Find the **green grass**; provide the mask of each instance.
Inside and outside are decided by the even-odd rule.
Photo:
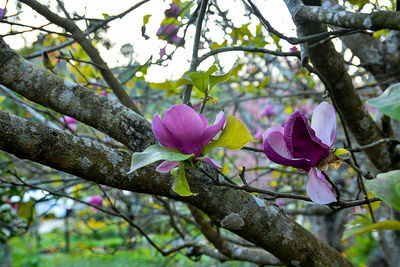
[[[71,233],[71,251],[68,253],[64,252],[65,247],[64,236],[63,232],[59,230],[54,231],[41,235],[40,247],[37,246],[37,241],[32,234],[12,238],[10,243],[12,248],[12,266],[19,267],[51,267],[55,266],[60,267],[94,267],[159,266],[172,266],[176,267],[193,266],[204,267],[213,265],[218,267],[225,266],[255,266],[250,264],[235,262],[220,263],[206,256],[202,256],[200,261],[196,262],[192,261],[183,255],[178,253],[168,257],[163,257],[142,238],[137,236],[137,247],[133,250],[126,250],[122,239],[109,231],[95,234],[89,233]],[[165,243],[160,241],[164,239],[163,235],[152,236],[156,242]]]

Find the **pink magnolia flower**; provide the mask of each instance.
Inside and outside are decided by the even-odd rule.
[[[166,54],[166,50],[165,47],[163,48],[161,48],[159,53],[160,57],[159,56],[159,61],[161,61]]]
[[[203,115],[198,113],[188,106],[184,104],[179,104],[171,107],[166,111],[162,120],[157,113],[154,116],[152,122],[152,129],[156,138],[163,146],[177,149],[184,154],[193,154],[197,157],[201,157],[203,147],[210,142],[223,127],[226,119],[223,112],[218,113],[213,125],[210,126],[207,118]],[[159,165],[156,170],[162,173],[167,173],[179,165],[179,161],[165,161]],[[217,169],[222,167],[214,160],[210,158],[200,158]]]
[[[321,172],[316,168],[321,159],[327,157],[336,137],[337,126],[335,110],[333,106],[326,102],[323,102],[314,109],[310,126],[304,114],[299,111],[293,113],[286,122],[284,127],[273,127],[264,132],[263,136],[264,144],[264,152],[270,160],[276,163],[301,169],[308,172],[308,179],[306,191],[311,200],[319,204],[329,204],[337,200],[328,184],[325,181]]]
[[[156,34],[157,36],[162,37],[168,42],[172,44],[178,45],[182,42],[182,38],[178,37],[177,34],[179,30],[179,27],[173,24],[162,24],[158,30]]]
[[[277,114],[277,111],[276,111],[274,106],[270,104],[267,104],[261,113],[262,118],[263,117],[265,116],[269,117],[273,116]]]
[[[169,6],[171,7],[165,11],[165,16],[170,17],[176,17],[180,14],[180,10],[179,6],[175,3],[173,3]]]
[[[292,46],[290,49],[291,53],[292,52],[298,51],[298,48],[296,46]]]
[[[68,126],[71,130],[76,131],[77,127],[77,120],[74,118],[67,116],[65,116],[60,119],[63,123],[68,125]]]
[[[4,9],[0,8],[0,19],[1,21],[4,17],[6,12],[6,9]]]
[[[259,140],[257,139],[262,139],[262,136],[263,132],[259,129],[257,129],[254,134],[254,136],[253,134],[254,139]]]
[[[97,206],[101,206],[103,201],[103,198],[102,197],[98,195],[95,195],[91,197],[89,201],[89,203]]]

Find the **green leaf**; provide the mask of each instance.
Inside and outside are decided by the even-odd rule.
[[[130,170],[128,174],[140,168],[148,165],[160,160],[173,161],[183,161],[192,157],[194,157],[194,154],[183,154],[179,151],[177,149],[164,147],[159,145],[152,145],[147,148],[143,152],[135,153],[132,156],[131,166]]]
[[[399,83],[389,86],[379,97],[367,100],[366,103],[369,105],[378,109],[383,113],[389,116],[398,120],[400,120],[400,83]]]
[[[143,25],[144,25],[148,24],[149,20],[149,19],[151,16],[151,14],[146,14],[148,15],[143,16]]]
[[[158,83],[151,83],[149,84],[151,88],[158,89],[166,91],[171,94],[171,93],[175,93],[179,91],[177,90],[174,82],[170,81],[164,81],[166,82]]]
[[[399,221],[389,220],[385,220],[387,221],[382,221],[377,223],[369,224],[364,224],[347,229],[344,232],[342,239],[347,239],[352,236],[358,235],[373,231],[374,230],[400,230],[400,223]]]
[[[395,208],[400,211],[400,170],[392,171],[378,174],[376,179],[372,180],[367,180],[366,185],[369,191],[370,191],[376,195],[385,202],[391,205]]]
[[[173,169],[170,173],[174,176],[173,191],[175,192],[181,196],[186,196],[197,195],[197,193],[195,194],[191,192],[186,178],[185,166],[185,162],[180,162],[178,167]]]
[[[192,71],[188,71],[184,73],[182,77],[175,82],[175,87],[177,88],[184,85],[188,84],[192,84],[192,82],[188,77],[189,74],[193,72]]]
[[[212,90],[214,86],[220,83],[226,82],[230,77],[233,70],[236,68],[237,64],[235,64],[230,71],[225,74],[219,75],[211,75],[209,79],[209,85],[210,91]]]
[[[34,204],[35,206],[35,201],[31,200],[30,201],[20,204],[19,203],[18,213],[17,211],[18,216],[27,220],[28,220],[32,219],[35,214],[35,209]]]
[[[209,79],[211,75],[212,74],[218,70],[217,66],[213,65],[205,72],[193,72],[188,75],[188,77],[192,82],[193,84],[197,89],[205,94],[208,91],[209,87],[208,88],[209,83]]]
[[[249,132],[246,127],[240,120],[233,116],[228,116],[226,125],[220,136],[217,140],[213,141],[206,145],[203,149],[203,155],[207,154],[212,148],[219,147],[224,147],[230,150],[237,150],[241,148],[249,142],[251,141],[255,141]]]

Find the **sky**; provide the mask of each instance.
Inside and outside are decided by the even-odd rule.
[[[122,19],[118,19],[110,23],[110,28],[107,33],[107,37],[113,44],[112,49],[108,50],[101,46],[98,47],[102,56],[111,68],[129,62],[119,52],[122,45],[129,43],[133,46],[134,56],[139,63],[144,64],[151,56],[158,59],[160,48],[165,46],[166,42],[158,39],[155,34],[164,16],[164,12],[170,5],[160,0],[151,0],[127,15]],[[152,66],[148,71],[146,79],[152,82],[161,82],[167,79],[177,79],[189,68],[195,31],[194,27],[189,27],[186,37],[185,48],[178,48],[171,63],[167,66]],[[71,0],[65,1],[65,8],[69,11],[91,18],[103,18],[103,13],[114,15],[122,12],[140,1],[124,0],[116,0],[114,5],[108,0]],[[254,0],[256,4],[266,19],[278,30],[289,36],[295,36],[295,28],[288,11],[283,1],[271,0]],[[239,0],[226,0],[218,2],[222,12],[229,9],[228,18],[232,20],[235,26],[239,27],[248,20],[244,15],[243,3]],[[38,32],[36,31],[19,36],[5,37],[6,42],[14,49],[18,49],[36,40]],[[46,19],[32,11],[29,7],[23,7],[20,23],[31,25],[40,26],[47,23]],[[222,65],[228,68],[233,65],[237,58],[243,56],[242,52],[222,53],[218,57]],[[207,22],[206,26],[210,30],[211,38],[220,43],[224,41],[221,36],[219,27]],[[151,14],[146,33],[151,37],[148,41],[142,37],[141,28],[145,14]],[[16,14],[15,6],[16,0],[9,0],[7,8],[7,15]],[[201,65],[199,69],[207,69],[213,62],[212,57]],[[249,28],[254,30],[259,21],[254,15],[251,20],[252,24]],[[0,34],[6,33],[10,26],[0,23]],[[56,11],[56,0],[51,0],[51,10]],[[292,45],[282,42],[283,50],[288,50]],[[58,27],[47,27],[48,29],[60,31]],[[167,52],[173,50],[174,46],[168,45]],[[0,0],[0,7],[4,7],[5,0]],[[83,30],[86,25],[78,24]],[[178,36],[182,35],[183,31],[179,30]],[[42,4],[49,1],[39,0]]]

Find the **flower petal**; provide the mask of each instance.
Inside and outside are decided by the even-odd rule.
[[[268,158],[273,162],[287,166],[290,166],[308,171],[312,167],[309,160],[304,158],[293,158],[288,149],[286,143],[284,139],[284,127],[272,127],[267,130],[263,135],[264,151]]]
[[[210,158],[205,157],[203,158],[199,158],[203,161],[206,162],[212,166],[213,167],[217,169],[222,169],[222,167],[220,163],[221,162],[219,162],[215,160]]]
[[[164,124],[160,118],[157,113],[156,113],[153,118],[152,123],[152,129],[153,133],[156,138],[163,146],[168,147],[179,149],[181,146],[180,142],[179,142]]]
[[[203,121],[199,115],[193,109],[186,105],[181,104],[173,106],[166,111],[163,119],[163,123],[174,136],[182,145],[180,151],[186,154],[195,154],[196,157],[200,155],[202,146],[201,138],[205,130],[204,126]]]
[[[180,162],[178,161],[163,161],[156,169],[156,171],[160,173],[168,173],[173,169],[178,166]]]
[[[210,126],[207,118],[203,115],[199,113],[198,114],[203,122],[204,129],[205,128],[206,128]]]
[[[311,121],[311,128],[315,131],[315,135],[325,144],[330,147],[332,146],[336,138],[337,127],[337,123],[335,110],[333,106],[327,102],[322,102],[314,109]]]
[[[217,114],[217,115],[213,125],[206,128],[201,138],[202,142],[202,145],[205,146],[223,127],[225,123],[226,119],[226,118],[223,111],[222,111]]]
[[[288,149],[291,155],[295,158],[304,158],[310,160],[311,166],[316,166],[317,164],[322,158],[327,156],[329,152],[329,146],[323,143],[319,138],[315,136],[315,133],[308,123],[305,115],[298,111],[295,111],[289,118],[285,123],[284,132],[284,138]]]
[[[317,203],[318,204],[327,204],[338,201],[336,199],[336,198],[328,184],[325,182],[323,176],[321,172],[315,168],[311,168],[311,169],[308,174],[308,181],[306,186],[306,190],[307,194],[313,202]]]

